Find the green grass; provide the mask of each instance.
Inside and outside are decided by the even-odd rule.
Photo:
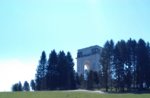
[[[78,92],[69,92],[53,91],[44,91],[42,92],[1,92],[0,94],[0,98],[150,98],[150,94],[102,94],[94,93]]]

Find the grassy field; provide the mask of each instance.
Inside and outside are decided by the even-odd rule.
[[[50,91],[45,91],[43,92],[1,92],[0,94],[0,98],[150,98],[150,94],[101,94],[95,93],[79,92],[68,92],[54,91],[48,92]]]

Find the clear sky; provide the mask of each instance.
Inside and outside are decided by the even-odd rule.
[[[73,57],[75,58],[78,49],[93,45],[98,45],[103,46],[106,40],[113,39],[115,42],[121,39],[127,40],[131,37],[137,40],[142,37],[146,41],[150,41],[149,36],[150,38],[150,0],[0,0],[0,91],[9,91],[12,84],[18,82],[19,80],[23,82],[25,80],[29,81],[35,77],[35,71],[39,61],[42,51],[45,50],[47,54],[47,58],[52,49],[58,50],[70,51]],[[74,63],[76,60],[74,59]]]

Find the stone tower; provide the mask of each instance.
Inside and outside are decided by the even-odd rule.
[[[100,55],[102,48],[100,46],[96,45],[95,46],[87,47],[88,48],[79,49],[77,55],[77,72],[79,75],[83,74],[84,76],[85,69],[89,71],[90,70],[95,71],[99,71],[101,67],[100,66],[100,62],[99,64],[100,59]]]

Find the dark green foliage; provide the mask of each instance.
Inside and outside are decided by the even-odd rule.
[[[112,79],[112,72],[113,72],[112,68],[113,56],[114,44],[112,40],[110,42],[108,41],[106,42],[102,50],[101,55],[100,62],[102,66],[102,72],[103,80],[103,84],[106,89],[107,92],[108,90],[109,84],[113,84],[111,83]]]
[[[81,83],[80,79],[80,75],[79,77],[78,73],[75,73],[75,76],[76,88],[80,88]]]
[[[46,90],[46,78],[45,78],[47,70],[46,72],[46,70],[47,64],[46,66],[47,62],[45,50],[44,52],[43,50],[40,61],[39,62],[38,69],[37,67],[36,80],[36,90]]]
[[[34,80],[31,80],[30,85],[32,90],[35,91],[36,89],[36,85]]]
[[[63,52],[65,51],[60,51],[58,55],[57,54],[54,49],[50,54],[49,57],[48,61],[46,61],[46,56],[45,52],[42,52],[41,60],[40,61],[37,72],[36,77],[36,89],[39,90],[49,90],[66,89],[75,89],[76,87],[75,73],[74,69],[74,65],[72,57],[70,53],[68,51],[67,55]]]
[[[150,86],[150,44],[148,42],[147,44],[148,54],[149,58],[149,62],[147,66],[146,74],[147,76],[146,77],[146,82],[147,80],[146,84],[148,89]]]
[[[25,81],[23,86],[23,90],[26,91],[30,91],[29,83],[26,81]]]
[[[132,90],[131,89],[131,86],[134,86],[132,88],[135,88],[136,84],[135,85],[136,77],[136,61],[137,55],[136,54],[137,44],[135,40],[132,40],[131,38],[127,41],[126,45],[127,49],[127,56],[125,70],[125,80],[126,86],[128,91]]]
[[[52,50],[49,56],[48,62],[47,73],[46,77],[47,79],[47,88],[50,90],[54,90],[58,87],[59,81],[58,83],[59,74],[57,68],[58,59],[57,54],[55,51],[54,49],[53,52]]]
[[[67,77],[68,81],[67,80],[68,87],[67,85],[68,89],[75,89],[76,87],[75,75],[74,66],[73,60],[71,55],[69,51],[66,56],[67,62],[67,75],[68,79]]]
[[[66,76],[68,72],[67,71],[67,61],[64,51],[60,51],[58,55],[58,63],[57,67],[59,74],[59,80],[58,80],[59,82],[58,87],[59,85],[59,89],[67,89],[67,80]]]
[[[80,88],[83,89],[88,89],[90,90],[100,88],[105,88],[107,92],[108,90],[112,91],[115,87],[117,92],[132,91],[138,91],[149,90],[150,86],[150,47],[149,43],[147,43],[142,39],[140,39],[137,43],[135,40],[129,39],[127,42],[123,40],[119,41],[114,45],[114,42],[111,40],[106,42],[101,52],[100,64],[102,65],[100,70],[99,72],[87,71],[87,75],[86,79],[83,74],[79,76],[74,70],[74,63],[71,54],[68,52],[66,55],[64,51],[61,51],[57,54],[54,49],[51,52],[47,61],[46,57],[46,54],[43,50],[37,69],[37,71],[35,80],[32,80],[30,84],[32,90],[63,90]],[[12,91],[21,91],[23,90],[28,91],[29,89],[29,84],[25,82],[23,88],[21,82],[18,83],[14,84],[12,87]]]
[[[140,39],[137,45],[137,68],[136,66],[137,72],[137,88],[138,86],[139,90],[143,90],[141,89],[146,88],[143,84],[149,85],[148,84],[149,73],[148,75],[149,71],[148,73],[149,69],[149,54],[148,49],[144,40]]]
[[[94,86],[94,72],[93,71],[89,71],[87,75],[87,89],[89,90],[93,90]]]
[[[137,44],[137,42],[135,40],[129,39],[127,42],[123,40],[117,42],[117,43],[115,46],[112,40],[106,42],[102,50],[100,62],[102,66],[100,73],[102,74],[97,73],[97,72],[93,75],[89,72],[87,75],[87,79],[84,78],[82,74],[81,76],[76,75],[76,83],[78,88],[84,88],[91,89],[95,88],[95,85],[97,86],[96,88],[101,87],[105,87],[107,92],[110,87],[111,92],[114,87],[116,88],[116,91],[123,92],[126,90],[127,91],[144,90],[149,89],[150,85],[150,48],[149,43],[146,44],[144,40],[140,39]]]
[[[79,85],[80,83],[79,88],[84,89],[86,89],[86,83],[87,85],[85,78],[84,80],[84,76],[81,74],[79,77]]]
[[[93,77],[94,75],[93,81],[94,79],[94,85],[98,86],[100,81],[100,75],[99,77],[98,72],[93,72]]]
[[[116,82],[117,80],[116,86],[119,91],[124,91],[125,83],[125,78],[124,80],[125,74],[125,65],[127,57],[127,55],[126,44],[124,40],[122,40],[116,44],[115,48],[115,52],[114,55],[115,53],[114,57],[115,59],[114,60],[115,68],[115,72]]]
[[[12,91],[18,91],[18,83],[15,83],[12,87]]]
[[[23,91],[22,83],[19,81],[18,86],[18,91]]]
[[[23,88],[21,82],[19,80],[19,83],[15,83],[12,87],[12,91],[23,91]]]
[[[150,47],[148,42],[147,45],[143,39],[138,40],[138,44],[135,40],[129,39],[126,43],[124,40],[118,41],[111,56],[113,60],[110,62],[113,62],[109,64],[110,57],[109,53],[110,51],[108,47],[109,46],[109,42],[107,40],[106,44],[105,44],[101,54],[101,59],[100,61],[102,65],[102,73],[103,77],[102,80],[105,85],[105,88],[107,88],[111,87],[108,82],[109,79],[105,77],[112,77],[112,82],[115,84],[111,85],[116,88],[116,91],[122,92],[126,89],[128,91],[142,90],[146,90],[149,89],[150,85]],[[109,73],[109,67],[107,66],[110,66],[112,72]]]

